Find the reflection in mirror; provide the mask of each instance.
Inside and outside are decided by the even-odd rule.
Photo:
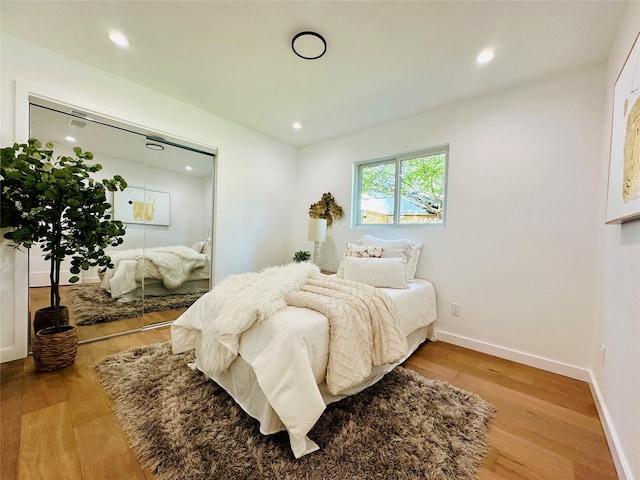
[[[128,230],[144,228],[144,276],[139,287],[144,296],[144,326],[175,320],[190,305],[210,288],[212,239],[213,155],[167,142],[157,138],[148,138],[146,143],[145,186],[143,191],[130,182],[128,190],[117,194],[115,214],[118,220],[121,211]],[[128,204],[124,211],[118,210],[117,205]]]
[[[114,207],[114,218],[125,222],[126,232],[123,245],[107,248],[115,268],[100,273],[96,268],[82,272],[80,282],[62,287],[62,301],[70,309],[70,322],[78,326],[78,337],[81,342],[140,329],[150,325],[174,320],[192,303],[210,288],[212,265],[213,190],[214,154],[156,137],[148,137],[148,132],[134,132],[127,126],[94,115],[88,116],[39,99],[30,108],[30,135],[42,141],[54,143],[54,155],[72,155],[75,145],[94,154],[94,162],[100,163],[103,169],[95,174],[98,179],[120,175],[128,182],[126,191],[113,193],[108,200]],[[29,262],[30,310],[32,318],[36,310],[48,305],[49,297],[48,267],[42,256],[42,251],[35,247],[30,250]],[[75,142],[68,141],[64,137],[73,137]],[[65,281],[72,275],[64,273]]]

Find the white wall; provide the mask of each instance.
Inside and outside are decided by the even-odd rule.
[[[210,193],[205,203],[211,205],[213,201],[212,191],[201,178],[166,170],[156,168],[142,164],[114,158],[101,157],[96,155],[97,161],[102,164],[103,168],[99,173],[100,178],[110,178],[118,174],[124,177],[130,187],[139,187],[144,186],[149,190],[161,191],[170,193],[170,226],[155,225],[125,224],[126,230],[123,244],[116,248],[120,250],[134,248],[179,245],[191,246],[196,242],[206,240],[206,229],[203,235],[205,221],[202,217],[204,192]],[[211,226],[210,216],[205,225]]]
[[[289,186],[295,185],[297,170],[297,150],[293,147],[174,99],[17,38],[2,31],[1,42],[1,120],[0,139],[3,146],[28,138],[28,116],[27,95],[33,93],[131,123],[180,140],[218,148],[217,179],[214,204],[216,219],[214,234],[215,278],[220,279],[232,273],[255,270],[262,267],[287,261],[292,252],[290,207],[293,203],[294,193]],[[0,360],[5,361],[26,355],[26,260],[3,243],[0,261],[2,268],[0,323]]]
[[[620,455],[616,458],[621,478],[640,479],[640,220],[622,225],[605,225],[605,216],[614,83],[640,30],[640,2],[630,2],[628,6],[607,66],[606,79],[604,138],[601,160],[601,176],[599,200],[600,212],[598,219],[598,280],[596,312],[596,337],[591,345],[594,387],[602,406],[601,416],[607,421],[609,438]],[[604,363],[600,360],[598,352],[601,344],[607,348]]]
[[[299,207],[296,212],[299,249],[311,246],[304,239],[307,206],[318,200],[323,192],[331,191],[347,216],[330,229],[321,254],[322,266],[335,271],[347,241],[354,241],[366,233],[388,238],[406,237],[424,243],[417,274],[434,282],[438,298],[438,326],[441,338],[585,379],[590,359],[588,346],[592,344],[594,329],[593,316],[599,176],[603,116],[604,66],[581,70],[562,77],[441,108],[302,149],[300,159]],[[446,228],[440,229],[399,228],[395,229],[350,228],[352,163],[446,143],[450,144]],[[462,304],[462,315],[454,318],[450,313],[451,301]]]

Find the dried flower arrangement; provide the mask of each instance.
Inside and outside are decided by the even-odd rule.
[[[321,200],[311,205],[309,209],[309,214],[311,218],[325,218],[327,221],[327,226],[331,225],[334,219],[338,219],[342,217],[343,209],[336,203],[332,193],[323,193]]]

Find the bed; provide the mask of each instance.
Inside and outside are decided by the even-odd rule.
[[[261,433],[267,435],[286,430],[289,436],[292,451],[296,459],[320,448],[307,435],[328,404],[357,393],[375,383],[414,352],[427,339],[436,341],[436,299],[434,285],[427,280],[415,278],[406,279],[408,259],[384,260],[381,248],[364,248],[377,257],[362,257],[363,250],[361,244],[351,251],[349,243],[337,275],[328,276],[320,274],[314,265],[273,267],[262,272],[231,276],[198,301],[173,323],[171,336],[174,354],[195,348],[196,356],[191,368],[202,372],[225,389],[248,414],[259,421]],[[211,321],[224,298],[232,297],[235,291],[239,298],[258,298],[255,287],[261,275],[268,275],[265,283],[276,284],[282,276],[293,277],[307,269],[309,274],[305,281],[325,288],[338,283],[338,288],[374,290],[393,312],[403,344],[400,355],[397,350],[391,362],[374,365],[370,363],[368,372],[359,372],[355,383],[330,382],[333,350],[329,337],[337,336],[329,315],[314,309],[300,307],[295,294],[298,285],[290,286],[285,303],[271,312],[271,302],[260,300],[246,302],[247,311],[258,312],[256,321],[247,325],[240,333],[221,333]],[[397,285],[395,271],[400,279],[400,269],[404,276],[404,283]],[[354,276],[364,275],[368,283],[350,279]],[[373,289],[370,283],[394,284]],[[242,318],[242,307],[233,314]]]
[[[173,246],[126,250],[109,252],[114,267],[98,274],[101,280],[100,286],[106,290],[113,298],[120,302],[128,302],[140,299],[144,296],[161,296],[173,294],[185,294],[197,291],[208,290],[210,286],[211,267],[210,252],[203,249],[207,242],[199,242],[191,247],[183,246]]]

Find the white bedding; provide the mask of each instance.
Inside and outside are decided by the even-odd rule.
[[[177,291],[187,282],[197,280],[207,280],[210,276],[210,260],[209,255],[199,253],[188,247],[182,246],[159,247],[108,252],[115,267],[100,274],[101,280],[101,287],[108,291],[112,297],[124,301],[131,301],[144,284],[162,284],[163,289],[154,289],[160,293],[165,294]]]
[[[297,459],[320,448],[307,435],[324,410],[327,404],[358,392],[377,381],[397,364],[375,367],[366,381],[339,396],[330,395],[325,382],[329,348],[329,323],[325,316],[312,310],[288,306],[245,331],[240,338],[238,358],[222,373],[208,372],[209,376],[226,390],[248,414],[259,420],[261,433],[268,434],[288,430],[292,450]],[[416,279],[407,289],[383,289],[393,300],[403,329],[408,338],[409,348],[405,359],[427,338],[435,340],[436,301],[434,287],[429,281]],[[189,320],[203,314],[204,302],[197,302],[172,325],[172,344],[176,352],[195,347],[201,332]],[[199,353],[196,347],[196,361],[191,367],[202,370],[198,362]]]

